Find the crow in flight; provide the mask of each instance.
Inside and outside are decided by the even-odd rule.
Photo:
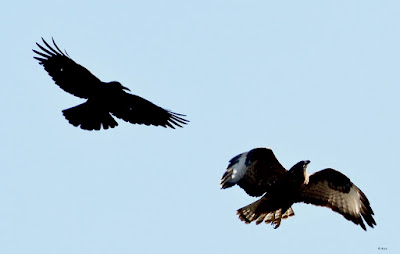
[[[79,105],[62,111],[64,115],[71,125],[78,126],[85,130],[100,130],[102,125],[104,129],[115,128],[118,124],[111,115],[122,119],[133,124],[141,124],[168,127],[175,128],[174,125],[181,127],[188,122],[183,115],[164,109],[138,96],[125,92],[124,90],[131,91],[116,81],[110,82],[102,82],[88,70],[71,59],[67,52],[63,53],[56,44],[53,38],[54,49],[42,38],[43,43],[47,46],[47,48],[37,43],[36,44],[43,52],[32,50],[39,55],[35,57],[53,79],[57,85],[65,91],[78,97],[88,99],[85,103]]]

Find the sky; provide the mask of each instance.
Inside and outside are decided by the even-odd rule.
[[[4,1],[0,13],[1,44],[2,48],[0,99],[1,133],[0,162],[0,253],[10,254],[85,253],[294,253],[399,253],[398,229],[400,225],[396,212],[400,208],[398,195],[400,126],[399,113],[400,5],[399,1],[310,1],[217,1],[91,1],[25,1]],[[236,217],[236,210],[256,200],[238,187],[220,190],[219,181],[232,157],[256,147],[270,147],[286,169],[301,160],[310,160],[309,174],[331,166],[348,176],[367,196],[375,213],[376,227],[363,230],[330,209],[302,204],[293,205],[295,216],[283,221],[278,230],[267,224],[245,224]],[[33,57],[41,37],[49,41],[53,37],[61,49],[103,81],[117,80],[136,94],[164,108],[187,115],[190,123],[181,130],[133,125],[118,119],[119,126],[111,130],[85,131],[70,125],[60,112],[85,101],[60,90]]]

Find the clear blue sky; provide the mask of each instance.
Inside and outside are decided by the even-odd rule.
[[[122,253],[248,253],[294,253],[399,253],[398,229],[399,189],[399,115],[400,3],[396,1],[113,1],[72,1],[4,1],[0,11],[1,45],[2,50],[0,98],[1,134],[0,171],[0,254]],[[376,215],[377,227],[366,232],[328,209],[301,204],[294,204],[295,217],[285,220],[277,231],[269,225],[246,225],[237,218],[235,210],[255,201],[239,188],[219,190],[219,180],[232,156],[259,146],[269,146],[287,169],[300,160],[310,159],[309,174],[330,166],[346,174],[367,196]],[[73,59],[104,81],[118,80],[134,93],[173,111],[186,114],[191,122],[186,128],[176,130],[127,124],[120,119],[118,128],[97,132],[88,132],[72,126],[63,117],[61,111],[84,101],[60,90],[34,58],[32,50],[41,37],[50,40],[53,36],[60,48],[65,49]]]

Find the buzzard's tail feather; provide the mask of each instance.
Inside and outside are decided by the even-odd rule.
[[[62,111],[64,116],[69,122],[71,124],[77,127],[78,126],[85,130],[100,130],[102,125],[104,129],[112,128],[116,127],[118,124],[108,112],[104,112],[97,109],[86,102],[77,106],[67,109]]]
[[[241,220],[248,224],[254,221],[257,225],[264,221],[265,223],[269,223],[274,226],[275,229],[279,227],[282,219],[286,219],[294,215],[293,209],[290,206],[283,214],[281,208],[277,210],[271,211],[261,212],[257,211],[257,207],[258,208],[261,201],[261,199],[247,206],[242,208],[237,211],[237,214]]]

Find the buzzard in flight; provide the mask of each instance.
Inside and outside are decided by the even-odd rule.
[[[42,51],[33,50],[38,56],[34,57],[44,68],[60,88],[73,95],[88,100],[84,103],[79,105],[62,111],[64,115],[71,125],[78,126],[85,130],[100,130],[102,125],[104,129],[115,128],[118,124],[112,116],[122,119],[133,124],[141,124],[176,128],[173,126],[181,126],[189,121],[184,119],[185,115],[179,114],[162,108],[138,96],[125,92],[124,90],[131,91],[117,82],[102,82],[88,70],[71,59],[67,53],[62,52],[53,40],[54,47],[51,46],[42,38],[45,47],[37,43],[36,44]]]
[[[247,223],[254,221],[257,225],[264,221],[271,224],[276,228],[280,227],[281,220],[295,215],[291,207],[294,203],[302,202],[319,206],[325,206],[342,215],[347,219],[367,230],[364,221],[373,228],[376,224],[370,204],[365,194],[344,175],[336,170],[329,168],[320,171],[310,175],[307,174],[306,169],[310,161],[307,160],[299,162],[288,171],[279,163],[271,149],[265,148],[257,148],[238,155],[231,159],[226,171],[223,175],[220,183],[223,190],[237,184],[251,196],[264,196],[255,202],[242,208],[237,211],[239,218]]]

